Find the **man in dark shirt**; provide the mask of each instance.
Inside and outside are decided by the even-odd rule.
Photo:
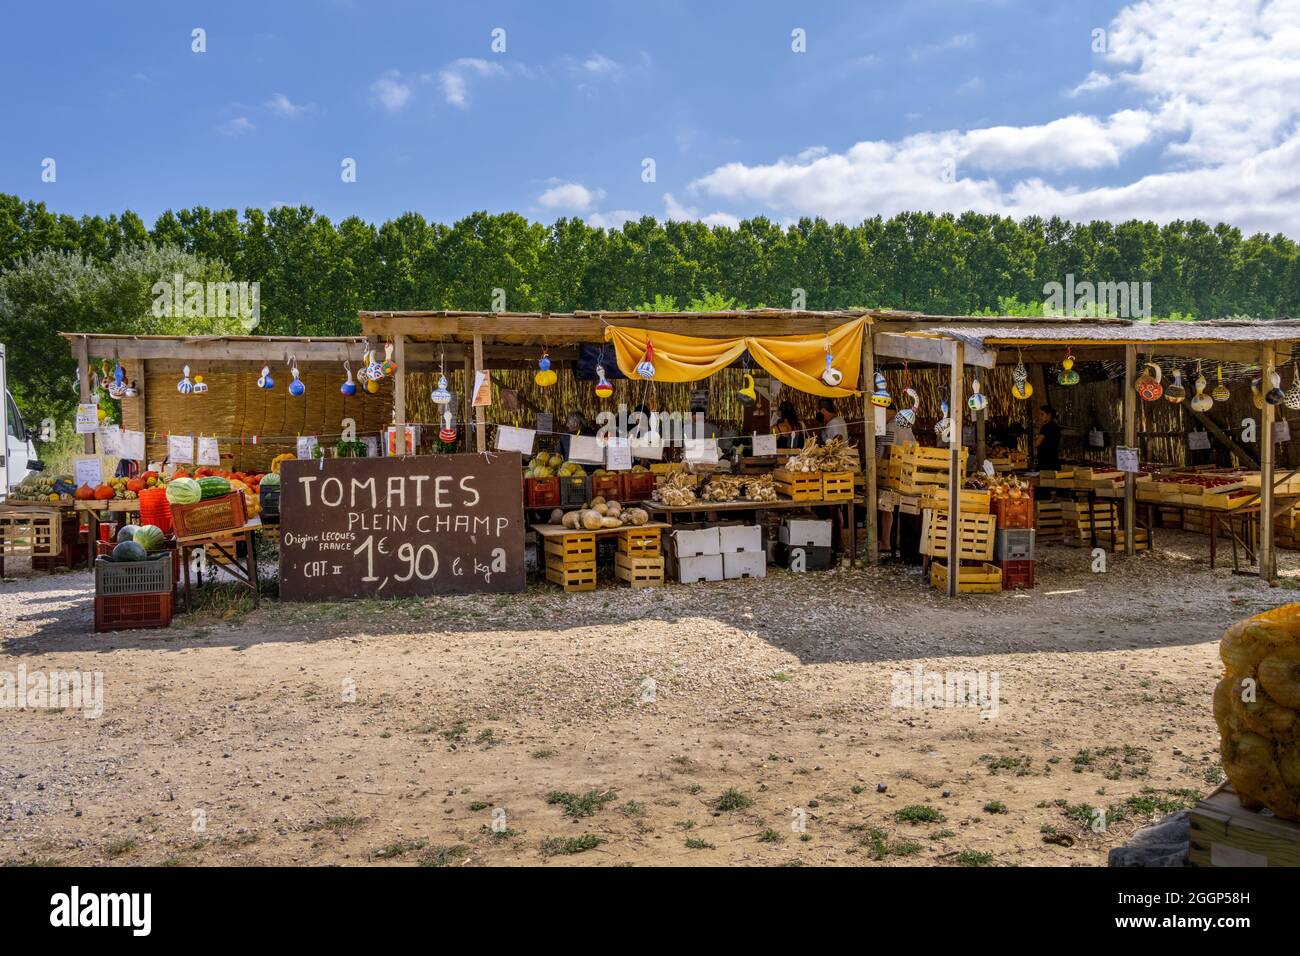
[[[1051,405],[1045,405],[1040,408],[1038,419],[1038,434],[1035,440],[1036,464],[1038,470],[1060,470],[1060,460],[1061,429],[1056,420],[1056,411]]]

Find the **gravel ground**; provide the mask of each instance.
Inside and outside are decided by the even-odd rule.
[[[91,579],[84,572],[31,576],[21,569],[0,587],[0,672],[96,671],[104,674],[104,715],[93,720],[72,709],[0,709],[0,861],[74,864],[512,864],[1103,865],[1106,851],[1156,814],[1210,790],[1220,773],[1210,699],[1219,668],[1215,640],[1231,621],[1287,601],[1300,578],[1300,554],[1282,552],[1282,588],[1206,566],[1204,537],[1162,531],[1155,554],[1110,557],[1107,574],[1092,574],[1087,551],[1042,548],[1037,590],[946,599],[923,583],[919,570],[891,567],[639,591],[611,587],[569,596],[543,585],[518,596],[318,605],[265,604],[257,612],[181,616],[169,630],[92,634]],[[976,707],[912,708],[890,698],[896,675],[909,679],[917,665],[927,674],[966,670],[998,675],[997,713],[986,719]],[[1093,831],[1094,807],[1106,810],[1106,827]]]

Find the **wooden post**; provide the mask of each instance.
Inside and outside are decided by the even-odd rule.
[[[406,456],[406,423],[407,419],[406,408],[406,383],[405,336],[398,333],[393,339],[394,357],[397,367],[394,383],[395,450],[398,456]]]
[[[477,405],[474,409],[476,428],[476,447],[478,452],[482,453],[486,451],[485,407]],[[483,371],[483,342],[481,334],[475,333],[473,337],[473,360],[475,372]],[[471,392],[473,388],[473,382],[471,382]]]
[[[1270,582],[1276,580],[1276,568],[1273,535],[1274,515],[1275,447],[1273,442],[1274,406],[1265,402],[1261,411],[1257,433],[1261,476],[1260,497],[1258,563],[1260,578]],[[1275,354],[1273,343],[1268,343],[1261,352],[1261,376],[1260,391],[1265,394],[1271,387],[1271,378],[1274,371]]]
[[[872,342],[871,327],[867,326],[863,339],[861,370],[862,407],[864,416],[863,431],[863,462],[865,509],[866,513],[864,523],[867,540],[867,557],[870,564],[879,563],[879,555],[876,471],[875,413],[871,398],[874,388],[874,356]],[[850,533],[856,536],[856,528],[851,528]]]
[[[80,396],[80,404],[88,404],[91,400],[91,396],[89,376],[89,361],[87,339],[83,336],[77,340],[75,352],[78,364]],[[85,454],[95,454],[94,435],[89,433],[83,436],[83,449]],[[4,400],[4,396],[0,396],[0,400]]]
[[[1137,354],[1137,345],[1125,345],[1125,379],[1123,401],[1124,443],[1128,447],[1136,447],[1136,404],[1137,398],[1135,390]],[[1124,526],[1125,546],[1125,554],[1132,557],[1135,551],[1136,475],[1128,473],[1125,478]]]
[[[950,474],[948,492],[949,506],[948,563],[948,596],[955,597],[958,593],[959,569],[959,536],[963,416],[961,411],[963,407],[964,345],[958,341],[953,341],[951,347],[949,414],[952,420],[950,443]]]

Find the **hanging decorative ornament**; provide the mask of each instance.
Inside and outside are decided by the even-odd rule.
[[[381,372],[384,377],[392,377],[395,373],[397,369],[397,363],[393,360],[394,346],[391,342],[385,344],[385,358],[381,365]]]
[[[445,443],[451,443],[456,441],[458,437],[458,432],[454,425],[454,416],[449,406],[442,416],[442,427],[439,432],[439,439]]]
[[[874,391],[871,397],[871,403],[877,407],[886,408],[892,403],[892,399],[888,391],[886,379],[882,372],[876,371],[874,375]]]
[[[194,387],[190,377],[190,367],[187,365],[183,367],[183,376],[177,385],[178,392],[182,394],[192,394]]]
[[[936,422],[935,429],[936,436],[941,444],[950,444],[952,439],[953,431],[953,422],[949,415],[950,409],[947,401],[941,401],[941,418]]]
[[[450,404],[452,400],[452,396],[448,388],[448,383],[445,375],[440,374],[436,388],[431,391],[430,398],[433,403],[440,406],[445,406]]]
[[[552,370],[548,352],[544,350],[543,354],[538,363],[538,372],[534,375],[535,384],[543,388],[553,386],[557,380],[557,376],[556,372]]]
[[[1072,355],[1072,349],[1067,347],[1066,355],[1061,363],[1061,368],[1057,376],[1058,385],[1067,386],[1073,386],[1078,384],[1080,380],[1079,374],[1074,368],[1075,361]]]
[[[1223,379],[1223,368],[1222,363],[1219,363],[1217,373],[1217,383],[1211,394],[1213,401],[1222,403],[1230,400],[1230,392]]]
[[[345,381],[341,384],[340,389],[341,394],[348,397],[354,396],[357,391],[357,386],[353,378],[350,362],[345,360],[343,364],[345,369],[346,376]]]
[[[661,436],[658,430],[659,416],[657,412],[651,412],[649,415],[649,421],[647,426],[641,437],[642,443],[647,446],[657,446],[661,444]]]
[[[1023,362],[1022,354],[1018,351],[1018,361],[1013,370],[1013,383],[1012,394],[1015,399],[1024,401],[1033,395],[1033,387],[1028,381],[1027,370]]]
[[[1270,388],[1264,395],[1264,399],[1268,404],[1275,405],[1281,405],[1285,400],[1285,394],[1281,388],[1281,376],[1275,369],[1270,375]]]
[[[204,380],[202,375],[195,375],[192,392],[195,394],[205,394],[208,390],[208,385]]]
[[[382,373],[378,378],[371,376],[366,377],[365,388],[366,394],[374,395],[378,393],[380,387],[379,382],[382,377]]]
[[[1180,369],[1174,369],[1173,373],[1173,382],[1164,389],[1164,396],[1165,400],[1172,404],[1180,404],[1186,397],[1186,389],[1182,382],[1182,374]]]
[[[1285,396],[1285,403],[1288,408],[1295,410],[1300,409],[1300,365],[1293,365],[1293,378],[1292,383]]]
[[[267,390],[273,389],[275,384],[271,375],[271,371],[269,367],[264,365],[258,378],[256,383],[259,388]]]
[[[982,394],[980,381],[978,375],[973,378],[972,385],[972,393],[967,400],[967,405],[975,417],[979,413],[988,407],[988,400],[986,396]]]
[[[1135,385],[1135,389],[1141,398],[1146,401],[1157,401],[1163,396],[1163,388],[1161,384],[1162,371],[1159,365],[1149,361],[1145,366]],[[1154,375],[1147,370],[1154,370]]]
[[[915,425],[917,418],[917,413],[920,403],[919,394],[915,389],[908,387],[904,389],[905,396],[910,397],[912,401],[911,407],[899,410],[894,419],[896,423],[903,427],[911,428]]]
[[[136,383],[134,380],[126,385],[123,390],[123,398],[133,398],[138,396],[138,388]]]
[[[603,365],[597,365],[596,370],[598,381],[594,388],[597,398],[606,399],[612,395],[614,390],[612,384],[607,380],[605,370]]]
[[[366,370],[368,380],[372,382],[377,382],[384,377],[383,364],[379,361],[377,352],[372,350],[368,352],[368,364]],[[372,392],[377,391],[377,388],[367,390]]]
[[[746,372],[744,375],[744,385],[737,391],[737,400],[744,407],[749,407],[755,404],[757,399],[755,382],[752,374]]]
[[[103,405],[97,404],[97,418],[100,423],[106,422],[107,417],[107,411]]]
[[[656,374],[656,370],[653,359],[654,355],[653,344],[651,340],[647,339],[645,354],[642,361],[637,365],[635,370],[638,376],[645,380],[653,380]]]
[[[843,379],[843,373],[833,365],[833,359],[829,339],[827,336],[825,343],[825,368],[821,374],[821,378],[824,383],[831,387],[838,387]]]
[[[1257,410],[1263,410],[1265,402],[1261,388],[1262,380],[1257,378],[1252,381],[1251,387],[1252,395],[1252,402]]]
[[[290,394],[295,397],[301,397],[305,392],[305,387],[299,376],[299,370],[296,364],[296,356],[289,356],[290,373],[292,378],[288,390]]]
[[[108,385],[107,390],[110,397],[116,400],[120,400],[123,396],[126,388],[125,379],[125,371],[119,360],[113,370],[113,381]]]
[[[1214,400],[1204,392],[1207,384],[1205,377],[1200,372],[1200,364],[1198,361],[1197,376],[1195,382],[1195,394],[1189,402],[1189,406],[1193,411],[1204,413],[1213,407]]]

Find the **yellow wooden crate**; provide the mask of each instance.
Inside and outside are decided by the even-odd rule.
[[[548,581],[559,585],[566,591],[586,591],[595,590],[597,577],[595,562],[583,565],[568,565],[548,564],[545,572]]]
[[[593,532],[576,532],[559,536],[546,537],[544,547],[547,564],[568,565],[580,565],[594,562],[596,555],[596,539]]]
[[[619,532],[617,540],[617,551],[622,554],[647,555],[659,554],[661,550],[661,528],[644,528],[634,527]]]
[[[59,554],[62,549],[62,513],[59,509],[32,507],[9,507],[0,513],[0,552],[6,556],[51,557]]]
[[[850,471],[843,472],[822,472],[821,477],[821,500],[832,501],[851,500],[854,495],[854,473]]]
[[[989,514],[991,506],[991,493],[986,490],[969,490],[963,489],[959,491],[960,497],[960,510],[962,514]],[[924,507],[946,512],[949,504],[947,489],[935,486],[928,494],[924,501]]]
[[[617,579],[625,581],[632,587],[657,587],[663,585],[665,578],[665,564],[663,554],[658,554],[654,556],[633,554],[618,552],[615,556],[615,575]]]
[[[774,486],[779,494],[796,501],[812,501],[821,500],[822,492],[822,473],[810,472],[791,472],[785,469],[776,469],[773,473]]]
[[[961,514],[958,519],[958,542],[957,557],[962,560],[989,561],[993,556],[996,533],[996,517],[990,514]],[[928,556],[948,558],[950,519],[948,513],[926,508],[923,512],[921,536],[921,553]]]
[[[958,585],[957,589],[959,593],[997,593],[1002,591],[1002,573],[1000,568],[993,564],[982,562],[958,566]],[[948,586],[948,566],[941,561],[932,561],[930,568],[930,584],[937,589],[946,591]]]

